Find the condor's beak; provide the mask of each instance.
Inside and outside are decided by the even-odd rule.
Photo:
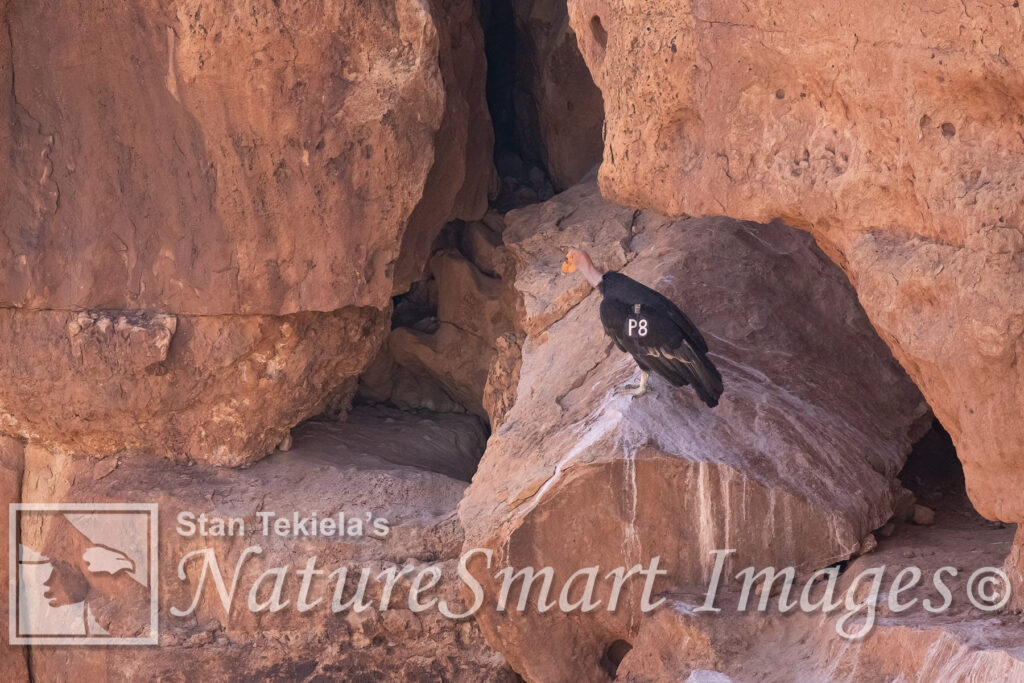
[[[567,262],[563,262],[561,266],[562,273],[571,273],[575,272],[575,266]]]

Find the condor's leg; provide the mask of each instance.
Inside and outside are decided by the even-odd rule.
[[[641,368],[641,378],[638,386],[626,385],[620,388],[616,392],[617,395],[626,394],[635,397],[641,396],[647,393],[650,374],[647,370]]]

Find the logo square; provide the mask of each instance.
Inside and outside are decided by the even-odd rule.
[[[10,508],[9,551],[9,628],[11,645],[158,645],[158,512],[156,504],[87,503],[11,503]]]

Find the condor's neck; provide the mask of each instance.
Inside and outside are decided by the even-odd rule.
[[[592,286],[596,287],[602,282],[603,275],[590,261],[583,261],[578,266],[579,270]]]

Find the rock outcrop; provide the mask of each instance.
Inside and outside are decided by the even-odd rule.
[[[179,677],[213,679],[401,678],[405,680],[512,681],[513,675],[501,655],[487,646],[473,620],[450,620],[435,608],[415,613],[409,605],[410,575],[396,582],[387,609],[380,609],[385,579],[376,578],[389,569],[438,567],[445,578],[422,602],[434,597],[449,601],[453,612],[465,611],[455,573],[463,535],[454,510],[466,484],[441,472],[468,477],[484,437],[473,417],[356,410],[348,423],[311,422],[296,430],[293,448],[240,471],[204,465],[185,466],[155,458],[89,459],[58,456],[30,444],[23,491],[25,499],[40,502],[82,502],[144,499],[159,505],[160,648],[42,647],[32,649],[32,673],[40,680],[63,679],[70,670],[87,680]],[[41,523],[23,519],[22,542],[56,561],[71,532],[54,516]],[[250,594],[263,572],[285,566],[288,575],[279,595],[287,604],[280,609],[252,611]],[[203,577],[204,555],[186,559],[189,552],[211,549],[227,586],[231,586],[241,557],[235,596],[226,613],[210,573]],[[286,534],[274,531],[281,517],[292,523],[294,516],[338,519],[345,516],[328,536],[322,525],[290,526]],[[213,519],[243,519],[244,534],[216,535]],[[369,574],[364,595],[371,608],[343,605],[356,593],[363,571]],[[300,574],[312,557],[316,571],[300,603]],[[256,603],[270,600],[274,578],[264,579]],[[101,597],[88,597],[90,612],[103,619]],[[334,595],[340,576],[331,572],[347,570],[344,594]],[[260,513],[273,513],[265,531]],[[352,520],[360,522],[362,533],[352,533]],[[249,546],[260,546],[259,554],[243,553]],[[180,513],[190,514],[190,526],[181,521]]]
[[[0,356],[0,430],[56,449],[99,455],[132,450],[224,464],[247,463],[265,455],[296,422],[353,396],[357,378],[387,333],[392,294],[420,275],[435,235],[451,219],[481,217],[493,182],[492,138],[485,102],[482,33],[471,1],[345,3],[289,7],[232,3],[216,8],[186,1],[108,8],[54,2],[2,4],[0,51],[0,244]]]
[[[955,440],[975,506],[988,517],[1024,521],[1022,449],[1020,397],[1024,280],[1024,185],[1024,119],[1021,114],[1024,54],[1019,37],[1024,18],[1016,3],[992,5],[946,1],[925,8],[908,2],[889,3],[869,11],[835,0],[815,5],[781,1],[757,4],[683,2],[669,9],[654,0],[569,0],[570,16],[588,65],[604,95],[606,119],[605,153],[599,180],[608,198],[631,206],[656,208],[674,215],[726,215],[765,222],[775,219],[812,231],[826,253],[846,270],[868,315]]]
[[[88,634],[140,635],[149,625],[143,547],[113,549],[65,514],[12,511],[6,503],[145,501],[159,506],[159,647],[0,646],[0,665],[11,680],[126,679],[628,681],[1024,679],[1020,619],[968,603],[974,568],[1001,566],[1014,591],[1006,609],[1024,609],[1024,531],[978,518],[964,501],[960,474],[929,489],[913,482],[961,459],[973,503],[988,518],[1024,522],[1024,363],[1024,13],[1016,2],[859,5],[837,1],[744,3],[648,0],[325,0],[321,3],[0,1],[0,500],[20,554],[0,557],[0,584],[16,580],[16,620],[71,618]],[[726,388],[715,410],[655,376],[650,394],[635,399],[616,392],[640,371],[601,331],[596,292],[558,267],[568,247],[584,247],[602,269],[618,269],[675,299],[704,332]],[[738,569],[792,566],[798,580],[835,565],[844,591],[861,569],[958,571],[946,578],[955,600],[940,615],[879,606],[874,636],[852,644],[832,636],[837,615],[694,612],[714,572],[714,550],[727,550],[719,603],[736,599]],[[431,596],[461,612],[476,596],[456,578],[463,552],[484,594],[483,609],[458,617],[414,606],[411,574],[437,570]],[[550,569],[550,591],[535,582],[524,607],[498,604],[503,570]],[[187,531],[198,517],[243,522],[244,532]],[[612,586],[610,574],[656,563],[662,573]],[[937,425],[930,445],[918,440],[935,417],[953,435],[955,455]],[[229,606],[205,567],[238,589]],[[369,608],[354,609],[367,575]],[[97,555],[129,562],[93,569]]]
[[[482,62],[482,38],[469,1],[330,3],[292,8],[231,3],[217,9],[184,0],[163,7],[151,2],[134,9],[13,2],[6,12],[12,69],[2,91],[12,94],[6,129],[10,153],[3,156],[5,182],[0,304],[32,308],[153,308],[181,314],[282,314],[357,306],[385,307],[393,288],[393,271],[412,213],[422,201],[443,203],[433,224],[415,227],[435,234],[448,219],[483,215],[490,179],[489,136],[481,78],[470,72]],[[455,196],[423,193],[436,159],[446,161],[442,185]],[[47,26],[46,41],[34,39],[39,26]]]
[[[491,440],[459,511],[467,532],[465,549],[484,548],[494,551],[490,568],[479,555],[470,566],[492,600],[478,618],[489,638],[529,680],[599,680],[601,655],[610,642],[633,639],[640,622],[639,590],[627,590],[617,610],[580,614],[492,609],[499,589],[494,572],[506,567],[553,567],[556,590],[578,569],[597,565],[605,572],[660,558],[668,573],[657,585],[659,591],[697,586],[709,578],[713,548],[737,548],[726,570],[735,565],[791,566],[807,572],[847,558],[862,549],[862,540],[891,517],[901,488],[895,479],[913,442],[928,425],[928,410],[917,390],[871,328],[844,276],[818,250],[809,236],[780,224],[761,225],[722,219],[679,220],[608,204],[591,184],[578,186],[546,203],[508,214],[505,241],[517,262],[516,288],[523,298],[522,330],[526,333],[515,402]],[[615,389],[639,373],[632,359],[613,348],[598,322],[599,297],[582,278],[562,275],[558,266],[566,246],[583,247],[603,269],[615,269],[657,288],[682,306],[704,332],[727,389],[718,408],[708,411],[689,389],[676,390],[654,377],[654,393],[637,399],[615,395]],[[599,587],[596,597],[608,600],[607,590]]]
[[[442,242],[429,260],[425,272],[414,293],[419,300],[400,303],[395,313],[395,327],[360,381],[359,397],[376,402],[385,402],[404,408],[456,411],[465,410],[487,421],[490,412],[503,410],[486,402],[496,400],[493,389],[485,401],[485,388],[495,360],[510,339],[517,299],[510,283],[514,274],[509,257],[501,247],[501,234],[486,223],[477,221],[455,226],[438,240]],[[504,226],[489,216],[493,225]]]

